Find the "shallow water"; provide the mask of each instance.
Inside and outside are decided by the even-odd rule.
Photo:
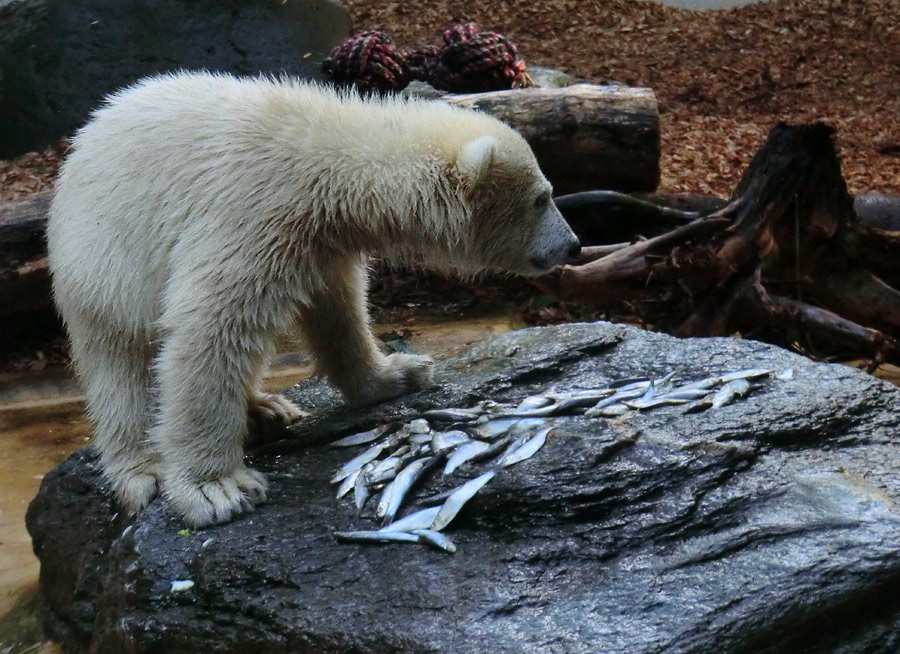
[[[66,370],[50,370],[40,375],[0,376],[0,654],[58,654],[59,647],[45,640],[39,623],[38,562],[32,551],[30,538],[25,528],[25,513],[46,472],[90,441],[90,428],[82,414],[82,397]],[[419,317],[413,322],[376,324],[374,333],[409,331],[408,345],[416,352],[427,353],[439,360],[489,337],[525,326],[509,310],[489,315],[465,318]],[[307,357],[301,352],[284,352],[273,364],[265,385],[271,390],[291,385],[312,374],[312,367]]]

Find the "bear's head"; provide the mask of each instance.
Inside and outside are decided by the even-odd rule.
[[[530,147],[518,133],[502,124],[489,133],[466,140],[457,153],[454,172],[462,185],[462,192],[471,222],[468,231],[468,248],[475,262],[487,269],[513,272],[528,276],[540,275],[559,265],[572,262],[580,252],[581,247],[578,239],[560,213],[552,199],[552,187],[542,173]]]

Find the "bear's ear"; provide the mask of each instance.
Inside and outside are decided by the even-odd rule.
[[[461,178],[472,184],[478,182],[489,169],[494,159],[494,152],[497,142],[496,136],[485,135],[468,141],[461,149],[457,157],[456,168]]]

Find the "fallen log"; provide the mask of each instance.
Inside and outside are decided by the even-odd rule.
[[[659,119],[656,97],[650,89],[619,86],[601,86],[586,84],[577,84],[561,88],[533,88],[472,94],[443,96],[444,100],[453,104],[485,111],[505,122],[521,133],[532,147],[543,171],[554,186],[557,193],[570,193],[601,188],[622,191],[652,191],[656,189],[660,176],[659,162],[660,154]]]
[[[48,308],[52,305],[50,294],[50,278],[46,260],[46,246],[44,235],[51,193],[40,193],[25,199],[0,204],[0,318]]]
[[[717,211],[660,235],[607,251],[589,252],[585,263],[561,269],[541,279],[542,287],[562,300],[607,307],[624,303],[643,320],[661,329],[685,336],[727,335],[738,331],[823,356],[835,354],[869,356],[875,362],[900,363],[900,233],[883,230],[859,220],[843,179],[832,139],[833,130],[821,124],[793,127],[782,124],[775,127],[750,164],[728,203]],[[880,225],[893,224],[884,216],[884,204],[878,204],[879,212],[871,222]]]

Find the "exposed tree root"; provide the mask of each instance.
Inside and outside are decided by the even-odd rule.
[[[888,232],[859,221],[841,173],[830,129],[822,124],[795,126],[777,125],[750,164],[728,204],[713,213],[646,240],[585,248],[579,265],[568,267],[542,278],[540,286],[563,300],[611,308],[625,302],[646,322],[684,336],[697,336],[764,332],[785,346],[794,343],[798,332],[823,355],[836,352],[869,357],[874,361],[900,362],[900,232]],[[690,214],[659,211],[662,221],[683,220]],[[562,202],[583,208],[589,194]],[[601,194],[595,198],[607,204],[614,199]],[[645,206],[634,209],[648,215]]]

